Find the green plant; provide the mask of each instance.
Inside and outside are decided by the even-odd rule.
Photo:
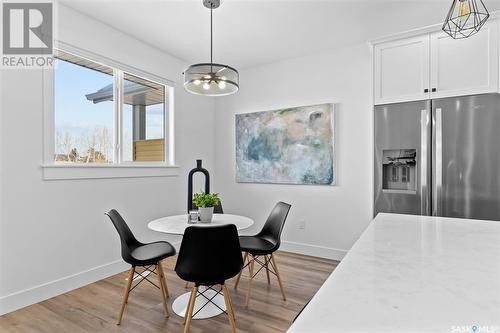
[[[198,193],[194,194],[193,204],[198,207],[204,208],[216,206],[220,204],[220,200],[218,196],[218,193],[213,193],[213,194],[201,192],[202,193]]]

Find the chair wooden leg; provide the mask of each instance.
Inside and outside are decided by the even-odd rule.
[[[234,314],[234,308],[233,303],[231,297],[228,297],[230,303],[231,309],[233,313],[233,317],[236,323],[236,318]]]
[[[163,278],[161,272],[161,266],[158,262],[156,266],[158,282],[160,289],[161,296],[164,310],[165,317],[169,317],[169,314],[166,299],[166,294],[163,281],[162,282]]]
[[[130,290],[133,280],[135,269],[136,268],[132,266],[129,271],[127,283],[125,287],[123,299],[121,308],[119,313],[117,325],[120,325],[122,319],[126,304],[128,302],[128,298]]]
[[[190,294],[190,297],[188,301],[188,303],[186,307],[185,313],[183,321],[183,325],[185,325],[186,324],[187,314],[188,313],[191,306],[191,304],[195,299],[196,297],[192,298]],[[188,284],[188,283],[189,282],[185,283]]]
[[[230,295],[227,289],[226,285],[223,285],[223,291],[225,303],[229,320],[231,325],[231,329],[232,333],[236,333],[236,325],[234,315],[234,311],[230,297]]]
[[[193,311],[196,299],[197,292],[199,287],[193,286],[191,293],[190,300],[188,303],[189,305],[186,312],[185,316],[184,333],[188,333],[189,331],[189,327],[191,322],[192,316]]]
[[[254,268],[255,258],[254,259],[252,255],[249,256],[251,256],[249,266],[249,276],[247,293],[246,298],[246,305],[248,308],[249,304],[250,296],[252,285]]]
[[[163,267],[161,263],[162,262],[158,262],[158,272],[162,273],[161,274],[163,284],[166,298],[169,298],[169,293],[167,284],[166,279],[164,272]]]
[[[243,269],[239,272],[234,288],[236,289],[234,290],[236,290],[240,281]],[[245,252],[243,260],[243,264],[245,265],[248,255],[248,254],[249,253]]]
[[[283,287],[282,282],[278,268],[278,267],[275,260],[274,254],[271,254],[271,258],[277,277],[278,281],[282,296],[283,300],[286,301],[286,297],[284,292],[284,288]]]
[[[264,256],[265,261],[265,265],[267,280],[269,286],[270,283],[270,277],[268,265],[269,265],[269,260],[267,256],[267,255]]]

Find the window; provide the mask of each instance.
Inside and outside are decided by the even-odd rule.
[[[60,58],[55,60],[54,87],[55,153],[54,158],[56,162],[65,163],[112,163],[114,159],[113,141],[114,121],[113,90],[113,70],[109,68],[66,54],[61,54]],[[110,98],[92,99],[93,95],[102,95],[107,90],[111,91]]]
[[[59,163],[111,163],[134,162],[165,162],[165,137],[166,85],[97,63],[59,50],[55,61],[54,82],[55,159]],[[115,97],[117,91],[121,91],[120,106]],[[115,122],[115,116],[123,121]],[[115,123],[122,125],[116,129]]]
[[[169,81],[91,53],[69,47],[70,50],[57,50],[54,63],[54,69],[49,79],[44,79],[44,86],[49,87],[44,97],[48,100],[44,107],[49,110],[45,123],[48,129],[46,135],[45,168],[106,168],[121,167],[119,177],[123,177],[123,168],[137,168],[174,166],[173,143],[173,85]]]
[[[125,73],[123,86],[124,92],[123,119],[123,161],[164,161],[164,143],[165,139],[164,128],[165,90],[163,86],[153,82]]]

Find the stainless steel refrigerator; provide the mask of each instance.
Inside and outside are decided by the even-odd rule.
[[[375,106],[374,197],[374,215],[380,212],[385,212],[479,219],[500,220],[500,94],[477,95]]]

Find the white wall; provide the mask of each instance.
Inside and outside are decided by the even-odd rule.
[[[216,99],[216,165],[215,190],[221,193],[226,211],[234,211],[253,217],[257,222],[252,231],[259,230],[273,206],[279,200],[291,203],[292,207],[283,235],[284,243],[282,248],[303,253],[338,259],[350,248],[372,218],[372,105],[371,54],[368,45],[364,44],[310,56],[288,60],[240,72],[240,91],[232,97]],[[270,110],[278,108],[317,104],[327,102],[335,102],[336,114],[336,124],[337,186],[313,186],[245,184],[235,182],[235,137],[234,114]],[[298,228],[299,219],[305,219],[307,225],[303,231]]]
[[[177,164],[181,166],[179,177],[143,178],[60,181],[43,181],[42,176],[42,78],[40,70],[2,70],[1,77],[0,149],[2,154],[0,166],[1,197],[0,274],[0,314],[55,295],[118,272],[126,267],[121,260],[118,235],[103,213],[112,208],[118,209],[130,223],[137,236],[147,241],[162,237],[147,230],[147,221],[167,214],[184,212],[186,206],[187,186],[187,172],[195,165],[195,158],[201,158],[209,170],[214,170],[214,100],[186,94],[182,87],[182,72],[187,64],[88,17],[59,5],[59,39],[65,42],[121,62],[175,81],[175,103]],[[174,242],[178,239],[164,237]]]
[[[179,177],[54,181],[43,181],[41,168],[43,149],[42,78],[39,70],[1,70],[0,148],[2,159],[0,163],[0,314],[92,282],[122,270],[126,267],[120,259],[118,236],[103,212],[114,207],[122,212],[139,238],[145,241],[162,238],[146,228],[147,221],[160,216],[184,211],[186,203],[186,173],[193,167],[195,158],[202,158],[205,166],[214,174],[213,189],[221,193],[225,210],[253,217],[257,223],[248,233],[258,231],[275,202],[281,199],[293,205],[284,233],[283,249],[338,259],[344,255],[371,220],[372,208],[372,144],[371,55],[367,45],[360,45],[241,71],[241,91],[235,95],[214,100],[187,94],[182,89],[182,72],[187,64],[90,18],[61,5],[59,9],[59,39],[65,42],[135,67],[163,76],[176,82],[176,142],[177,162],[181,167]],[[303,186],[235,183],[234,164],[234,114],[333,101],[336,107],[337,173],[338,186]],[[306,219],[306,229],[298,229],[299,219]],[[176,242],[180,239],[164,236],[168,240]]]

